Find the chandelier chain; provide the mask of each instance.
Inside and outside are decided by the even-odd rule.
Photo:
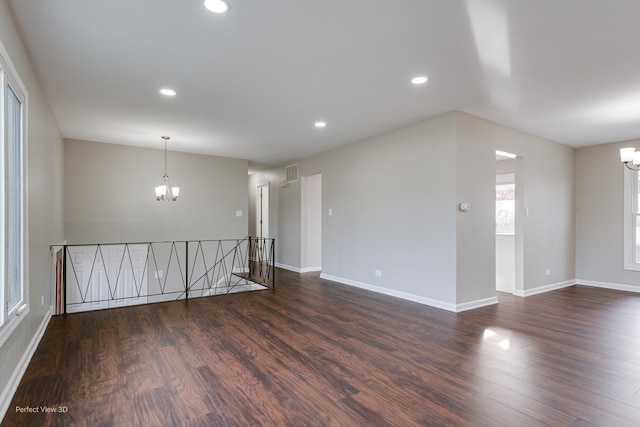
[[[169,187],[168,164],[168,160],[167,143],[170,138],[169,136],[163,136],[161,137],[164,141],[164,169],[163,184],[155,188],[156,198],[157,201],[176,201],[178,197],[179,193],[179,187]]]

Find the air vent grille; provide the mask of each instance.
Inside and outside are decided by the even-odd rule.
[[[294,182],[298,181],[298,164],[294,164],[287,166],[285,170],[285,181],[288,183]]]

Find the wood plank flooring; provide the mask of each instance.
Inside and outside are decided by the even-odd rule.
[[[498,305],[456,314],[318,279],[317,274],[299,274],[277,270],[277,291],[261,291],[53,317],[3,420],[2,426],[74,425],[83,426],[553,426],[640,426],[640,295],[587,287],[575,286],[524,299],[500,293]],[[22,413],[18,408],[32,408],[38,412]]]

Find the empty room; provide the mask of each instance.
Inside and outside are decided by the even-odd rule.
[[[0,426],[304,426],[638,426],[640,421],[640,61],[638,54],[640,3],[628,0],[543,0],[257,1],[239,0],[40,1],[4,0],[0,2],[0,255]]]

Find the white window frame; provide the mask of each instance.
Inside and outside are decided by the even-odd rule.
[[[640,271],[640,263],[636,262],[637,258],[636,253],[636,224],[637,218],[640,214],[638,211],[638,172],[624,168],[624,259],[624,269],[629,270]]]
[[[0,184],[6,191],[7,179],[7,173],[6,164],[7,160],[8,116],[8,88],[9,86],[21,104],[21,114],[20,129],[21,139],[20,143],[21,179],[20,191],[21,205],[21,228],[20,232],[21,242],[21,284],[22,292],[20,300],[9,312],[7,298],[9,290],[6,246],[7,222],[7,191],[2,192],[4,197],[0,197],[0,310],[0,346],[2,346],[21,322],[26,318],[29,311],[28,267],[29,263],[28,254],[28,200],[27,193],[28,189],[27,178],[27,112],[28,94],[25,87],[12,63],[6,50],[0,41]]]

